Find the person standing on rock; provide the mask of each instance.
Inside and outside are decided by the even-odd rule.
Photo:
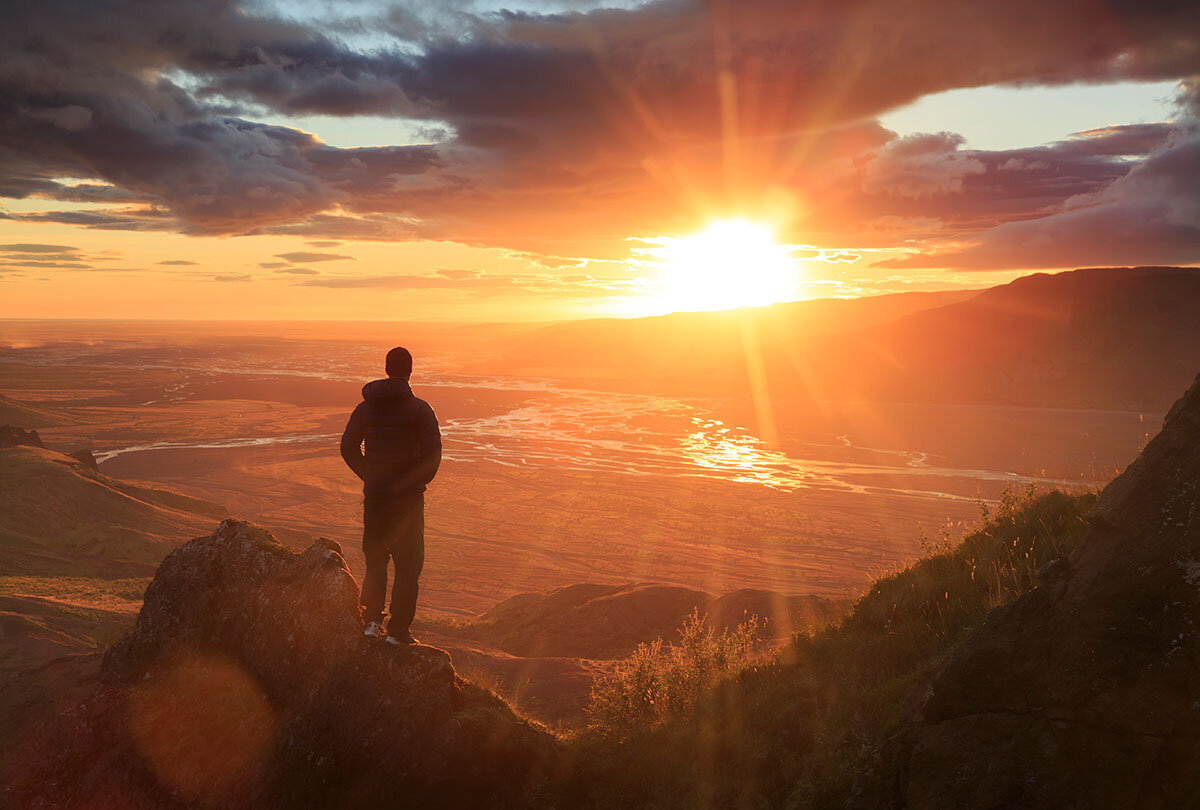
[[[435,476],[440,464],[442,448],[439,425],[432,407],[414,395],[408,382],[412,371],[412,357],[408,350],[398,346],[387,353],[385,364],[387,378],[370,382],[362,388],[363,401],[352,412],[340,441],[340,452],[347,465],[364,482],[363,550],[367,564],[360,599],[367,624],[363,635],[374,639],[383,635],[383,613],[389,558],[395,567],[385,642],[396,645],[417,643],[409,629],[415,613],[419,578],[424,559],[424,493],[427,485]]]

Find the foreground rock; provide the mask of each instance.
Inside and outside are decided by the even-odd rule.
[[[25,431],[21,428],[6,424],[0,426],[0,449],[19,446],[31,446],[44,449],[44,445],[36,430]]]
[[[552,737],[520,720],[496,697],[458,678],[445,652],[429,647],[394,648],[362,638],[356,586],[335,543],[322,539],[299,556],[253,524],[226,519],[213,535],[184,544],[166,558],[148,589],[135,628],[105,655],[101,687],[28,751],[18,784],[6,796],[16,807],[105,806],[160,807],[492,807],[518,804],[538,787],[555,752]]]
[[[900,803],[913,808],[1176,808],[1200,806],[1200,625],[1200,379],[1169,413],[1162,431],[1128,470],[1106,487],[1091,517],[1093,530],[1078,552],[1046,571],[1039,587],[1012,605],[993,611],[983,628],[961,646],[935,681],[914,736]]]

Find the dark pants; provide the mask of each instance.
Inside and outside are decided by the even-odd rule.
[[[366,571],[362,585],[361,600],[366,621],[382,621],[389,557],[394,565],[394,577],[387,630],[390,635],[399,636],[407,632],[414,617],[418,592],[418,581],[424,559],[424,499],[422,494],[402,497],[367,497],[364,502],[363,550],[366,562]]]

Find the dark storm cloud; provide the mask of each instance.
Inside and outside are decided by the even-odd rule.
[[[100,229],[171,230],[202,234],[289,234],[317,239],[443,238],[545,252],[550,237],[612,244],[626,236],[695,224],[696,215],[763,197],[765,188],[819,196],[819,207],[842,213],[842,222],[813,223],[833,233],[889,216],[942,220],[964,230],[1036,215],[1023,201],[1056,207],[1122,175],[1093,153],[1097,171],[1073,176],[1037,155],[971,153],[948,139],[893,143],[869,117],[934,91],[1009,82],[1044,83],[1170,78],[1200,74],[1200,5],[1193,2],[1132,3],[1107,0],[915,2],[898,9],[889,2],[657,0],[635,8],[552,14],[476,12],[432,3],[403,3],[375,19],[336,18],[329,28],[283,19],[230,0],[178,0],[171,2],[41,0],[5,3],[0,49],[0,195],[114,203],[123,208],[4,215],[20,221],[65,223]],[[442,141],[431,145],[337,149],[294,129],[249,120],[273,114],[396,115],[446,129]],[[329,32],[392,31],[397,47],[357,52]],[[941,215],[949,196],[966,202],[976,219]],[[1194,108],[1195,83],[1181,93],[1180,106]],[[985,187],[1004,195],[997,203],[977,198]]]

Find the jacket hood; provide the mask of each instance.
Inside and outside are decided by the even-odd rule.
[[[362,390],[363,400],[401,399],[414,397],[412,390],[407,380],[395,378],[386,378],[372,381],[366,384]]]

